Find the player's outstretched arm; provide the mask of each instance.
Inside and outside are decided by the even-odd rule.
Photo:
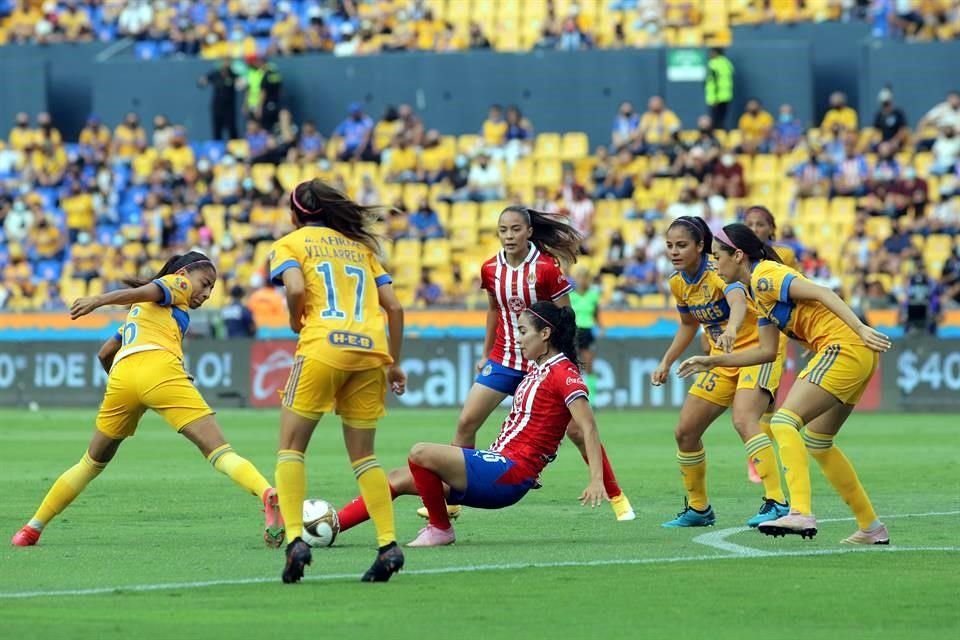
[[[604,489],[603,480],[602,455],[601,444],[594,415],[586,397],[579,397],[572,401],[568,406],[572,418],[582,432],[587,455],[590,475],[590,481],[580,497],[581,504],[595,507],[602,503],[607,497]]]
[[[718,367],[744,367],[774,361],[777,356],[779,345],[779,331],[771,324],[758,327],[760,343],[758,347],[728,354],[709,356],[695,356],[687,359],[679,366],[678,373],[682,378]]]
[[[161,302],[164,298],[164,293],[160,286],[152,282],[136,288],[121,289],[96,296],[84,297],[77,299],[70,308],[70,317],[74,320],[90,313],[99,307],[112,305],[123,306],[145,302]]]
[[[696,336],[700,324],[688,313],[680,313],[681,324],[677,333],[656,370],[651,375],[651,383],[658,386],[666,382],[669,375],[670,368],[676,360],[687,348]]]
[[[887,352],[892,345],[890,340],[887,336],[864,324],[847,304],[835,293],[830,289],[804,279],[794,278],[789,285],[789,297],[793,300],[811,300],[819,302],[857,333],[867,347],[878,352]]]

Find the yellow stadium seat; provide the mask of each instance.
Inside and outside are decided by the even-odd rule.
[[[292,191],[301,180],[301,167],[295,163],[282,163],[277,168],[276,173],[276,177],[285,191]]]
[[[890,236],[892,231],[892,225],[890,219],[886,217],[881,216],[877,217],[872,217],[868,218],[866,227],[868,236],[880,240],[884,240]]]
[[[547,8],[547,0],[523,0],[522,4],[522,15],[527,19],[541,20],[546,16]]]
[[[570,132],[563,135],[561,146],[560,155],[561,159],[570,161],[580,159],[589,155],[589,140],[586,133],[580,132]]]
[[[640,308],[657,309],[666,307],[667,305],[664,294],[654,293],[656,294],[646,294],[640,297]]]
[[[855,198],[841,197],[834,197],[830,202],[830,217],[836,219],[848,220],[852,222],[856,214],[856,202]]]
[[[507,185],[512,188],[516,186],[525,186],[534,184],[534,162],[532,158],[527,157],[519,158],[507,174],[506,179]]]
[[[462,226],[452,225],[450,231],[450,240],[452,249],[456,251],[462,251],[476,248],[478,244],[478,234],[476,226]]]
[[[481,140],[479,136],[475,134],[462,134],[457,139],[457,152],[467,155],[473,155],[480,145]]]
[[[930,168],[933,163],[933,154],[928,151],[917,153],[914,159],[914,166],[919,177],[926,178],[930,175]]]
[[[414,306],[415,298],[415,288],[412,283],[400,283],[395,281],[394,290],[401,305],[407,308],[411,308]]]
[[[505,201],[490,201],[481,204],[479,208],[478,229],[482,232],[497,232],[500,213],[510,204]]]
[[[534,157],[538,159],[557,158],[560,154],[561,136],[557,133],[541,133],[536,136],[533,153]]]
[[[249,146],[247,140],[242,138],[240,139],[234,139],[227,142],[226,149],[229,154],[238,159],[245,159],[249,157]]]
[[[476,230],[478,226],[479,218],[479,209],[477,203],[471,202],[455,202],[451,208],[451,227],[455,228],[466,227]]]
[[[268,163],[256,163],[251,168],[251,177],[254,182],[255,188],[261,192],[266,193],[272,191],[273,187],[274,178],[276,171],[276,165]]]
[[[770,154],[759,154],[753,158],[751,174],[750,180],[757,181],[778,182],[783,173],[781,170],[777,156]]]
[[[425,241],[423,245],[422,265],[428,267],[444,267],[449,268],[451,261],[451,248],[450,243],[446,238],[440,239],[433,239]]]
[[[418,207],[421,200],[428,198],[429,189],[428,185],[420,183],[409,183],[403,185],[402,189],[404,201],[409,210],[413,211]]]
[[[562,168],[560,160],[542,158],[537,161],[534,180],[534,184],[538,186],[555,187],[559,186],[562,178]]]
[[[521,7],[522,3],[514,0],[501,1],[498,6],[497,11],[497,16],[499,20],[513,20],[519,22],[521,14]]]
[[[439,201],[431,204],[431,206],[437,214],[443,228],[448,230],[450,226],[451,215],[450,208],[451,210],[450,203]]]
[[[392,257],[395,264],[402,262],[406,262],[419,264],[421,255],[421,242],[417,239],[399,239],[394,242]]]
[[[703,31],[698,27],[685,27],[677,29],[674,40],[673,45],[681,47],[700,47],[703,43]]]
[[[506,52],[516,52],[525,50],[519,29],[518,28],[501,24],[501,28],[495,31],[493,35],[494,45],[496,50]]]

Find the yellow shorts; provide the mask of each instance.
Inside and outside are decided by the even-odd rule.
[[[384,367],[352,371],[342,370],[318,360],[297,355],[285,388],[281,393],[283,406],[306,419],[319,420],[323,414],[335,409],[346,425],[359,428],[374,428],[377,420],[385,415],[386,377]]]
[[[784,353],[781,349],[775,361],[743,368],[718,367],[702,373],[697,378],[689,393],[719,406],[728,407],[732,405],[736,392],[743,389],[750,390],[760,388],[768,391],[773,399],[776,394],[784,367]]]
[[[798,376],[820,387],[848,405],[855,405],[864,393],[879,362],[879,354],[863,345],[845,344],[830,344],[815,354]]]
[[[188,377],[180,360],[169,351],[155,350],[131,354],[114,365],[109,376],[104,396],[96,421],[96,428],[105,435],[113,439],[122,439],[133,435],[141,418],[147,409],[153,409],[178,432],[196,420],[214,413]]]

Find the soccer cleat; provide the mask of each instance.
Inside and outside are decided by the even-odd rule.
[[[748,478],[752,483],[757,484],[761,484],[763,480],[757,471],[754,463],[752,458],[748,457],[747,462]]]
[[[361,578],[361,582],[385,582],[389,580],[393,574],[398,572],[403,568],[405,560],[402,550],[395,541],[379,549],[376,560]]]
[[[610,503],[616,517],[617,521],[631,521],[636,519],[636,515],[628,499],[623,492],[617,496],[610,498]]]
[[[763,534],[777,537],[789,535],[799,535],[803,538],[808,538],[813,539],[817,533],[817,524],[816,519],[812,514],[808,515],[792,512],[777,519],[758,524],[758,530]]]
[[[747,525],[752,528],[758,527],[762,523],[772,521],[790,514],[789,504],[783,504],[771,499],[764,498],[758,513],[747,521]]]
[[[443,546],[452,544],[457,540],[452,526],[448,529],[441,529],[429,524],[420,530],[417,537],[406,545],[409,547],[422,547]]]
[[[26,525],[14,535],[11,541],[11,545],[23,547],[32,546],[36,545],[39,540],[41,533],[42,532],[27,525]]]
[[[312,564],[312,553],[310,547],[299,536],[287,545],[285,553],[286,555],[286,563],[281,577],[283,582],[288,584],[298,582],[303,578],[305,566]]]
[[[280,510],[276,489],[270,488],[263,493],[262,500],[264,508],[265,517],[264,540],[267,546],[273,548],[279,548],[283,543],[285,531],[285,525]]]
[[[447,505],[447,514],[450,519],[457,519],[460,515],[462,511],[462,507],[459,505]],[[428,519],[429,515],[426,507],[424,506],[417,510],[417,515],[424,519]]]
[[[890,545],[889,534],[884,524],[880,523],[878,526],[871,530],[857,530],[855,533],[841,541],[842,544],[863,545]]]
[[[661,527],[668,528],[701,527],[713,526],[716,520],[715,513],[709,504],[704,511],[699,511],[688,505],[686,498],[684,501],[684,509],[678,513],[676,518],[670,521],[663,523]]]

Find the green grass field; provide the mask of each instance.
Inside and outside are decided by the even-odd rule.
[[[638,512],[638,521],[617,524],[608,506],[589,511],[575,501],[586,482],[586,467],[568,442],[543,478],[545,487],[504,511],[467,510],[457,524],[458,543],[450,548],[407,550],[407,569],[387,585],[360,584],[357,579],[373,559],[373,528],[369,522],[344,534],[332,549],[316,551],[306,582],[295,586],[280,585],[281,552],[262,547],[258,501],[215,472],[191,446],[151,414],[104,474],[45,532],[40,546],[24,549],[5,546],[0,551],[0,637],[115,638],[293,637],[289,632],[319,636],[528,638],[537,637],[766,638],[788,633],[795,638],[941,638],[960,632],[960,436],[954,416],[853,416],[840,439],[891,531],[892,547],[850,551],[837,543],[855,528],[847,510],[814,468],[814,499],[821,530],[815,541],[767,538],[741,526],[759,507],[760,489],[747,481],[742,447],[725,417],[708,432],[709,486],[719,522],[711,529],[667,530],[658,526],[682,507],[682,491],[674,459],[672,412],[601,413],[601,431],[622,484]],[[0,481],[3,487],[0,534],[10,537],[30,516],[54,477],[80,458],[92,428],[93,410],[0,413]],[[308,456],[309,494],[341,505],[357,492],[334,419],[317,430]],[[419,440],[446,442],[452,434],[455,412],[397,410],[386,419],[378,435],[379,456],[386,467],[402,465],[410,445]],[[222,411],[219,418],[234,446],[272,478],[278,415],[275,411]],[[400,541],[410,540],[421,526],[413,497],[396,502]],[[497,423],[491,419],[480,433],[480,443],[492,441]]]

